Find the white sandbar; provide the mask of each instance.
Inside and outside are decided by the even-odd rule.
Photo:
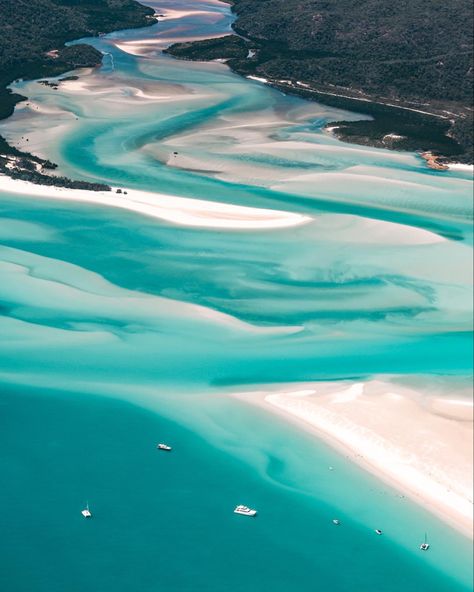
[[[0,191],[44,198],[74,201],[108,206],[128,210],[176,224],[186,226],[242,230],[265,229],[275,229],[302,225],[311,221],[311,217],[289,212],[233,205],[222,203],[122,188],[128,195],[118,194],[114,190],[109,192],[81,190],[34,184],[0,175]]]
[[[473,445],[472,400],[454,397],[449,393],[444,396],[432,396],[400,383],[376,380],[361,382],[340,381],[288,386],[285,390],[269,390],[237,394],[237,398],[268,408],[293,421],[348,454],[350,458],[406,494],[468,536],[473,538]]]
[[[451,163],[447,165],[450,170],[456,170],[474,173],[474,165],[470,164],[456,163]]]

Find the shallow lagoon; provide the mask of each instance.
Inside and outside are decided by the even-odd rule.
[[[470,182],[464,173],[433,174],[416,156],[345,145],[318,130],[335,112],[234,76],[221,64],[189,64],[160,56],[160,43],[144,43],[140,40],[205,35],[229,29],[228,7],[204,2],[210,12],[162,22],[149,30],[118,33],[93,42],[112,54],[101,71],[80,77],[86,88],[67,83],[58,92],[32,82],[21,85],[36,107],[49,110],[46,118],[24,105],[0,129],[20,141],[27,129],[32,147],[61,164],[61,171],[74,176],[203,199],[305,212],[315,220],[298,228],[251,232],[185,228],[110,209],[3,195],[0,205],[2,335],[0,367],[2,386],[4,473],[8,476],[1,503],[15,510],[4,517],[2,588],[22,591],[61,590],[380,590],[412,590],[425,586],[438,591],[469,589],[471,545],[448,527],[310,436],[226,396],[243,384],[346,378],[377,373],[468,375],[472,364],[472,337],[469,331],[471,292]],[[257,521],[235,520],[231,510],[236,503],[248,503],[261,509]],[[155,442],[164,439],[176,445],[172,458],[157,456]],[[88,498],[95,513],[94,522],[84,523],[78,511]],[[420,557],[417,543],[428,529],[433,551]],[[333,528],[331,521],[337,514],[345,528]],[[373,537],[373,527],[384,528],[385,537]]]

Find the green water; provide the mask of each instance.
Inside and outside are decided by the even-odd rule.
[[[417,156],[346,145],[321,131],[326,121],[357,117],[283,95],[263,85],[234,76],[222,65],[178,62],[161,54],[161,49],[174,40],[226,32],[232,20],[228,7],[217,2],[180,1],[155,4],[158,11],[194,9],[195,13],[168,19],[147,30],[122,32],[91,41],[107,54],[101,70],[80,75],[87,87],[51,89],[33,82],[18,83],[18,89],[44,110],[41,116],[24,104],[0,128],[2,135],[19,142],[27,131],[33,149],[59,163],[62,174],[194,198],[304,213],[313,219],[304,226],[275,230],[234,231],[173,224],[117,209],[0,193],[0,467],[2,472],[0,590],[10,592],[352,591],[470,590],[472,583],[472,544],[442,522],[318,440],[278,418],[228,396],[251,385],[395,375],[463,381],[472,373],[472,290],[468,271],[472,266],[472,182],[464,172],[432,173]],[[259,509],[255,521],[235,516],[231,510],[240,502]],[[154,449],[158,440],[172,443],[174,452],[162,455]],[[425,530],[430,534],[430,553],[418,552]],[[86,522],[79,513],[88,500],[94,517]],[[384,537],[374,535],[373,528],[383,528]]]

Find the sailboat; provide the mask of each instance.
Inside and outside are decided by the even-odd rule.
[[[86,508],[81,511],[81,513],[85,518],[89,518],[93,516],[92,515],[90,511],[88,501],[86,504]]]
[[[420,550],[425,551],[426,551],[430,548],[430,544],[427,541],[427,535],[425,532],[425,536],[424,541],[421,545],[420,543]]]

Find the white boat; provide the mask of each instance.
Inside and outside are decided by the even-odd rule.
[[[375,533],[378,535],[382,535],[383,534],[381,530],[379,529],[375,529]]]
[[[257,511],[248,507],[244,505],[239,505],[234,509],[234,513],[249,516],[255,516],[257,513]]]
[[[423,543],[421,544],[420,545],[420,550],[425,551],[426,551],[430,548],[430,544],[427,541],[427,536],[425,532],[425,538]]]
[[[333,524],[338,525],[340,525],[340,520],[336,519],[334,519],[332,520]]]
[[[89,504],[87,502],[86,507],[86,508],[81,511],[81,513],[85,518],[89,518],[93,516],[92,515],[89,508]]]
[[[157,449],[167,451],[171,451],[172,449],[172,447],[168,445],[163,443],[159,443],[157,446]]]

